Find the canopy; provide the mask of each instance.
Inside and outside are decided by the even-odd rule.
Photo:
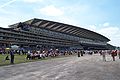
[[[20,47],[16,45],[12,45],[11,48],[13,50],[18,50],[19,48]]]

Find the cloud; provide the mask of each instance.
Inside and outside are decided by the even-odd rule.
[[[24,2],[31,3],[42,2],[44,0],[23,0]]]
[[[52,5],[48,5],[50,6],[47,6],[43,8],[38,9],[37,12],[41,13],[42,14],[48,16],[62,16],[64,13],[65,12],[60,9]]]
[[[104,26],[109,26],[109,23],[107,22],[102,25]]]
[[[104,36],[110,39],[111,41],[109,43],[115,46],[120,46],[120,28],[116,26],[110,26],[108,22],[106,23],[96,25],[92,25],[84,26],[85,28],[93,31],[103,35]],[[101,26],[102,26],[102,27],[101,28]]]
[[[110,38],[117,34],[119,32],[119,28],[117,27],[106,27],[101,29],[98,31],[98,32],[107,36],[107,37],[111,37]]]
[[[97,29],[96,25],[89,25],[89,30],[96,31],[96,27]]]
[[[72,25],[77,26],[79,26],[79,23],[73,18],[65,16],[59,16],[61,17],[57,17],[56,20],[59,22]]]
[[[109,43],[116,46],[120,46],[120,28],[119,27],[115,27],[114,26],[110,27],[106,27],[99,30],[98,29],[98,33],[99,33],[107,37],[111,40]]]
[[[1,22],[0,27],[8,28],[8,24],[12,24],[10,23],[14,22],[9,19],[11,18],[7,16],[7,17],[2,16],[4,17],[0,16],[0,24]],[[13,19],[12,18],[12,20],[13,20]]]
[[[12,0],[8,1],[8,2],[3,4],[3,5],[0,6],[0,10],[1,9],[13,3],[14,2],[18,0]]]

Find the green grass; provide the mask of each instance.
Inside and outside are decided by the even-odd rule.
[[[15,54],[15,64],[20,63],[27,62],[25,59],[26,55],[19,55]],[[5,60],[5,57],[9,54],[1,55],[0,53],[0,66],[9,65],[10,64],[10,60]],[[10,57],[10,56],[9,55],[9,57]]]
[[[31,62],[43,60],[49,60],[47,59],[51,60],[50,59],[60,58],[67,57],[69,55],[63,56],[58,56],[53,58],[49,57],[48,57],[44,59],[36,59],[30,60],[26,60],[26,55],[21,55],[15,54],[15,58],[14,61],[15,59],[14,64],[24,63],[29,62]],[[0,66],[10,65],[10,60],[6,60],[5,62],[5,57],[9,54],[2,55],[1,53],[0,55]],[[9,57],[10,57],[10,56],[9,55]]]

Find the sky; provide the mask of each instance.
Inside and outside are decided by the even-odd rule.
[[[120,4],[119,6],[120,0],[0,0],[0,27],[2,27],[7,28],[9,24],[10,25],[15,23],[22,22],[29,20],[33,18],[37,18],[42,19],[59,22],[68,24],[84,28],[98,33],[103,35],[111,40],[109,43],[115,46],[120,46],[120,15],[119,17],[120,11]]]

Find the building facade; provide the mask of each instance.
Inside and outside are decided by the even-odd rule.
[[[92,31],[82,28],[71,25],[61,23],[57,22],[34,18],[34,19],[29,20],[24,22],[20,22],[12,25],[9,25],[9,28],[0,28],[0,47],[6,48],[4,47],[10,47],[12,45],[17,45],[24,48],[29,49],[39,49],[46,48],[50,49],[50,48],[67,49],[107,49],[106,46],[107,46],[107,42],[111,41],[110,40],[102,35]]]

